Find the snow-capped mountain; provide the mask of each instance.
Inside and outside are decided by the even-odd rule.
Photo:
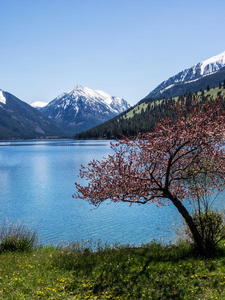
[[[61,137],[66,135],[63,132],[60,127],[38,110],[32,107],[28,104],[22,101],[13,95],[0,89],[0,139],[11,139],[38,138],[42,138],[50,136],[56,136]]]
[[[41,108],[45,107],[48,103],[48,102],[37,101],[35,102],[31,104],[29,104],[33,107],[38,109]]]
[[[104,92],[99,90],[93,90],[89,88],[78,85],[75,88],[67,93],[63,93],[56,98],[52,101],[46,106],[40,109],[40,110],[50,118],[55,121],[66,131],[72,134],[88,129],[106,121],[114,117],[125,110],[127,110],[130,106],[125,100],[120,98],[111,96]]]
[[[205,89],[208,84],[212,83],[216,85],[220,82],[224,80],[225,64],[225,50],[224,52],[195,65],[190,68],[178,73],[174,76],[170,77],[169,79],[164,81],[159,85],[151,92],[147,96],[146,98],[160,98],[164,97],[177,96],[186,92],[192,91],[192,92],[196,91],[192,89],[199,87]]]

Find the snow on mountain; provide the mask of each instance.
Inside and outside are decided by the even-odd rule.
[[[201,63],[200,62],[201,73],[202,77],[203,75],[207,75],[209,74],[217,71],[221,68],[225,66],[225,50],[224,52],[216,56],[210,58],[206,60]]]
[[[31,104],[30,105],[35,108],[40,108],[44,107],[49,103],[47,102],[37,101]]]
[[[120,98],[111,96],[103,91],[97,90],[93,90],[89,88],[78,85],[75,88],[67,93],[62,93],[41,110],[45,114],[50,118],[58,122],[66,130],[71,133],[74,133],[88,129],[106,121],[109,119],[114,117],[125,110],[127,110],[130,106],[125,100]]]
[[[67,93],[63,93],[59,95],[59,96],[49,103],[48,107],[54,106],[57,102],[58,107],[62,106],[64,110],[68,108],[67,107],[72,105],[76,109],[78,113],[79,109],[79,104],[78,102],[82,99],[83,102],[89,105],[103,104],[111,111],[116,114],[117,114],[129,108],[130,106],[125,100],[120,98],[111,96],[108,94],[102,91],[98,90],[93,90],[89,88],[80,86],[81,85],[77,85],[75,88]]]
[[[1,89],[0,91],[0,103],[5,104],[6,104],[6,99],[3,93],[4,93]]]
[[[212,57],[206,60],[195,65],[188,69],[183,70],[185,71],[180,72],[174,76],[170,77],[169,79],[164,81],[159,85],[151,92],[148,94],[146,98],[154,97],[152,98],[158,98],[170,89],[176,90],[175,89],[175,88],[178,84],[185,83],[185,84],[189,83],[194,82],[206,76],[212,75],[213,74],[217,72],[222,68],[225,67],[225,51],[220,54]]]

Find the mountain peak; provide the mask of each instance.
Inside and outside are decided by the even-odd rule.
[[[126,101],[117,97],[110,96],[110,95],[102,91],[98,90],[93,90],[87,87],[82,87],[81,85],[77,85],[75,88],[67,93],[64,93],[60,95],[52,101],[45,107],[41,111],[59,123],[65,125],[65,131],[69,131],[72,133],[85,130],[95,126],[109,119],[114,117],[118,114],[129,108],[130,106]]]
[[[225,51],[221,53],[208,59],[196,64],[190,68],[184,70],[164,81],[159,85],[151,92],[145,98],[160,98],[164,97],[177,96],[181,94],[186,92],[185,89],[184,84],[186,85],[194,82],[198,82],[201,78],[202,80],[206,77],[215,74],[223,68],[225,67]],[[219,75],[216,81],[221,80]],[[203,80],[206,82],[208,79]],[[207,86],[202,87],[205,89]]]
[[[76,90],[83,89],[85,88],[79,84],[78,83],[75,87]]]
[[[70,90],[68,93],[64,93],[60,95],[55,99],[58,99],[64,97],[68,98],[69,97],[73,98],[74,100],[77,99],[82,96],[86,101],[93,101],[91,102],[99,101],[111,106],[112,103],[118,102],[118,106],[120,102],[121,104],[121,98],[111,96],[105,92],[101,90],[94,90],[87,87],[84,87],[80,85],[76,85],[74,89]]]
[[[94,93],[95,91],[87,87],[84,87],[80,85],[76,85],[74,89],[73,89],[67,93],[65,94],[74,94],[86,96],[86,95],[90,97],[94,97]]]
[[[201,75],[206,75],[214,72],[218,70],[222,67],[225,66],[225,51],[221,53],[206,60],[201,63]]]
[[[73,92],[78,91],[76,92],[82,91],[86,88],[78,84],[70,91],[68,92]]]

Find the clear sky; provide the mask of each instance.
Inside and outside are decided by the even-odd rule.
[[[63,92],[71,90],[78,84],[94,89],[101,90],[114,96],[122,97],[132,104],[136,104],[140,100],[164,80],[184,69],[220,53],[225,51],[225,0],[191,0],[187,1],[179,0],[15,0],[0,0],[0,89],[10,92],[25,102],[44,101],[49,102]]]

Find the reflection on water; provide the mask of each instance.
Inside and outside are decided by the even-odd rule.
[[[36,140],[16,141],[0,141],[0,147],[9,146],[44,146],[42,145],[51,146],[65,146],[69,147],[80,146],[78,147],[83,146],[87,147],[92,146],[98,147],[105,146],[105,147],[109,145],[109,143],[107,140],[106,142],[102,141],[94,141],[96,140],[90,141],[78,141],[62,139],[63,140]]]

